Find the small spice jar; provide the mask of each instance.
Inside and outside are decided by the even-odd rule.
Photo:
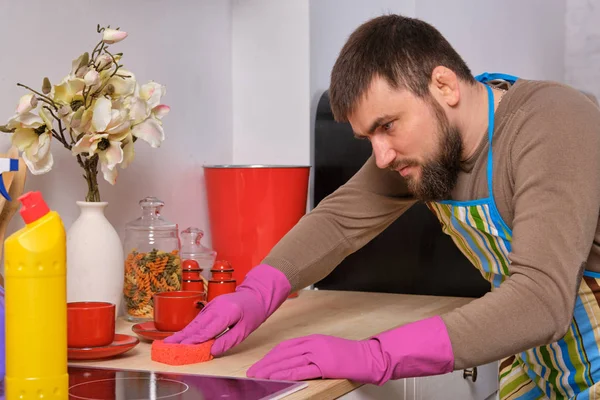
[[[183,279],[182,284],[182,290],[185,291],[192,291],[205,293],[204,281],[201,279]]]
[[[206,289],[205,280],[202,275],[203,270],[199,265],[197,261],[192,259],[187,259],[182,262],[182,290],[187,291],[195,291],[204,293],[206,295]],[[206,296],[204,298],[206,301]]]
[[[220,295],[234,292],[236,287],[236,280],[232,278],[234,270],[230,263],[224,260],[220,260],[215,262],[215,263],[211,269],[212,276],[208,283],[207,303],[208,302]]]
[[[234,292],[236,287],[236,281],[232,279],[228,280],[219,280],[211,279],[208,284],[208,291],[207,302],[209,302],[215,298],[220,295]]]
[[[230,263],[224,260],[217,260],[211,269],[211,279],[220,280],[231,280],[233,275],[233,268]]]
[[[187,259],[182,261],[182,276],[183,280],[201,279],[203,269],[201,268],[196,260]]]

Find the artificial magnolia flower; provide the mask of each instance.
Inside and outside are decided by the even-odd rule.
[[[123,169],[128,167],[134,159],[135,155],[133,136],[130,131],[122,142],[123,144],[123,160],[120,165]]]
[[[94,103],[93,107],[85,111],[85,113],[92,112],[91,123],[91,131],[97,133],[107,133],[112,134],[125,132],[130,129],[131,122],[129,121],[127,109],[112,107],[114,106],[110,98],[104,97],[99,97]]]
[[[92,132],[103,132],[107,127],[111,120],[111,115],[112,105],[111,100],[103,96],[96,100],[93,107],[92,126]]]
[[[118,42],[126,38],[128,35],[126,32],[118,30],[108,28],[103,31],[103,42],[107,44],[113,44]]]
[[[70,75],[71,77],[82,78],[88,70],[87,65],[89,61],[89,53],[85,52],[76,59],[72,61],[72,69]]]
[[[53,162],[53,158],[50,150],[50,146],[52,135],[52,122],[44,109],[40,109],[39,116],[29,112],[17,116],[8,123],[16,128],[12,136],[12,144],[16,146],[22,153],[23,160],[34,175],[38,175],[46,173],[52,168]]]
[[[166,105],[160,104],[158,105],[152,109],[152,113],[157,119],[162,120],[163,117],[170,111],[170,107]]]
[[[132,129],[132,134],[136,137],[141,139],[147,142],[150,146],[154,148],[158,148],[165,138],[164,131],[160,122],[156,119],[152,117],[149,117],[141,123],[133,126]]]
[[[113,59],[107,54],[102,54],[96,58],[96,67],[97,71],[102,71],[108,66],[112,64],[113,64]]]
[[[100,76],[98,72],[94,69],[90,69],[85,75],[83,79],[86,86],[92,87],[97,86],[100,82]]]
[[[70,106],[68,106],[64,105],[60,107],[57,112],[60,119],[62,119],[71,113],[71,109]]]
[[[84,153],[88,154],[88,157],[97,153],[101,164],[101,169],[103,173],[105,180],[114,185],[116,181],[117,174],[116,165],[123,161],[124,154],[121,145],[121,141],[129,132],[113,134],[104,133],[100,134],[86,134],[82,136],[72,149],[73,154],[76,155]]]
[[[148,105],[151,109],[155,107],[160,104],[160,100],[166,93],[166,87],[158,83],[151,81],[140,87],[139,92],[139,97],[147,102]]]
[[[146,101],[145,101],[139,97],[134,95],[127,100],[127,106],[130,110],[130,115],[132,119],[132,124],[138,124],[140,123],[149,117],[151,110]]]
[[[39,136],[38,140],[35,142],[22,153],[23,160],[33,175],[41,175],[51,171],[53,164],[53,156],[50,150],[51,139],[51,135],[47,134]]]
[[[143,121],[149,117],[155,107],[159,106],[161,97],[166,94],[166,89],[164,86],[152,81],[140,86],[136,86],[133,97],[129,98],[129,106],[131,109],[131,114],[134,125]]]
[[[111,85],[111,89],[107,94],[114,98],[119,98],[128,96],[134,93],[136,86],[136,82],[134,74],[131,72],[121,68],[118,72],[118,75],[109,78],[107,86]]]
[[[124,149],[121,142],[126,138],[131,136],[130,123],[127,109],[122,109],[112,108],[113,105],[110,99],[106,97],[100,97],[94,102],[93,106],[84,112],[82,116],[82,123],[88,126],[87,122],[83,122],[87,115],[91,115],[91,124],[89,124],[89,130],[93,133],[87,133],[82,136],[72,148],[73,154],[79,154],[86,153],[88,158],[96,154],[99,158],[104,178],[110,183],[114,185],[116,182],[117,173],[116,166],[124,161]],[[130,156],[131,149],[127,148],[127,164],[131,161]]]
[[[84,79],[79,78],[65,77],[59,85],[54,87],[54,102],[63,105],[70,106],[71,110],[75,112],[82,106],[84,105],[83,90],[85,86],[85,82]]]
[[[96,176],[99,171],[96,167],[99,162],[105,179],[114,185],[117,177],[117,165],[127,169],[135,157],[134,144],[138,137],[153,147],[159,147],[165,138],[161,120],[171,109],[159,102],[166,92],[165,87],[156,82],[151,81],[139,87],[132,71],[125,70],[121,64],[122,54],[109,52],[107,46],[123,40],[129,35],[118,29],[96,29],[103,37],[91,53],[84,53],[72,61],[70,73],[58,84],[53,85],[47,77],[43,80],[41,94],[26,86],[33,93],[22,97],[19,101],[16,114],[4,126],[0,126],[0,131],[11,134],[13,142],[20,150],[31,172],[38,174],[50,171],[53,161],[49,146],[54,139],[77,156],[87,161],[81,165],[85,172],[84,177],[89,185],[85,201],[100,201]],[[52,111],[45,103],[37,116],[36,110],[41,101],[51,103]],[[58,121],[56,130],[50,121],[50,115]]]
[[[128,105],[130,109],[130,115],[132,119],[132,132],[134,136],[143,140],[150,144],[154,148],[159,147],[165,137],[161,119],[170,111],[170,107],[160,104],[160,99],[166,92],[166,87],[157,83],[152,81],[145,84],[140,87],[136,87],[134,94],[129,100]]]
[[[21,97],[18,105],[16,111],[19,114],[23,114],[28,112],[36,108],[37,106],[38,101],[36,97],[32,94],[26,94]]]

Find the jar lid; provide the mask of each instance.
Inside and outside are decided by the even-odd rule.
[[[212,269],[211,267],[211,272],[233,272],[233,268],[230,263],[224,260],[219,260],[214,263]]]
[[[182,269],[186,271],[195,271],[202,272],[203,270],[197,261],[192,259],[184,259],[182,263]]]
[[[162,217],[161,211],[164,206],[164,202],[156,197],[150,196],[139,201],[139,204],[142,210],[142,215],[138,218],[126,224],[126,229],[145,230],[149,229],[152,230],[177,230],[177,224],[171,222]]]
[[[216,251],[213,250],[201,244],[201,240],[204,235],[204,231],[194,227],[188,227],[180,233],[182,243],[181,248],[182,254],[186,254],[187,256],[192,258],[196,257],[201,258],[211,258],[213,261],[216,256]]]

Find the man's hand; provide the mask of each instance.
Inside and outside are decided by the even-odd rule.
[[[318,378],[327,378],[348,379],[363,383],[370,383],[380,385],[391,379],[435,375],[453,371],[454,360],[449,338],[443,320],[439,317],[433,317],[396,328],[365,340],[351,340],[325,335],[312,335],[284,341],[274,348],[262,359],[248,369],[247,377],[280,380],[302,380]]]
[[[165,339],[164,343],[173,343],[192,344],[201,343],[214,338],[229,328],[226,333],[217,338],[211,349],[212,356],[218,356],[240,343],[264,322],[285,300],[289,294],[291,289],[290,283],[282,272],[264,264],[251,269],[241,285],[236,288],[235,292],[219,296],[210,301],[191,323],[182,330]]]
[[[312,335],[282,342],[247,371],[248,377],[278,380],[303,380],[319,378],[343,378],[355,380],[364,383],[377,383],[382,379],[386,367],[376,355],[381,352],[377,341],[358,341],[323,335]]]

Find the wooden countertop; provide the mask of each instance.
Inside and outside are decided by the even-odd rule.
[[[338,291],[302,290],[297,298],[287,300],[269,319],[242,343],[230,350],[223,356],[209,362],[184,366],[172,366],[150,361],[150,343],[141,340],[139,345],[121,356],[101,361],[70,361],[70,365],[81,365],[103,367],[109,367],[166,372],[179,372],[222,376],[245,377],[247,369],[281,341],[296,337],[317,333],[337,336],[352,339],[363,339],[380,332],[415,320],[446,312],[469,302],[473,299],[464,298]],[[360,386],[360,384],[344,380],[308,380],[308,387],[288,396],[285,400],[308,399],[334,399]],[[117,323],[117,332],[136,336],[131,330],[132,323],[119,319]]]

